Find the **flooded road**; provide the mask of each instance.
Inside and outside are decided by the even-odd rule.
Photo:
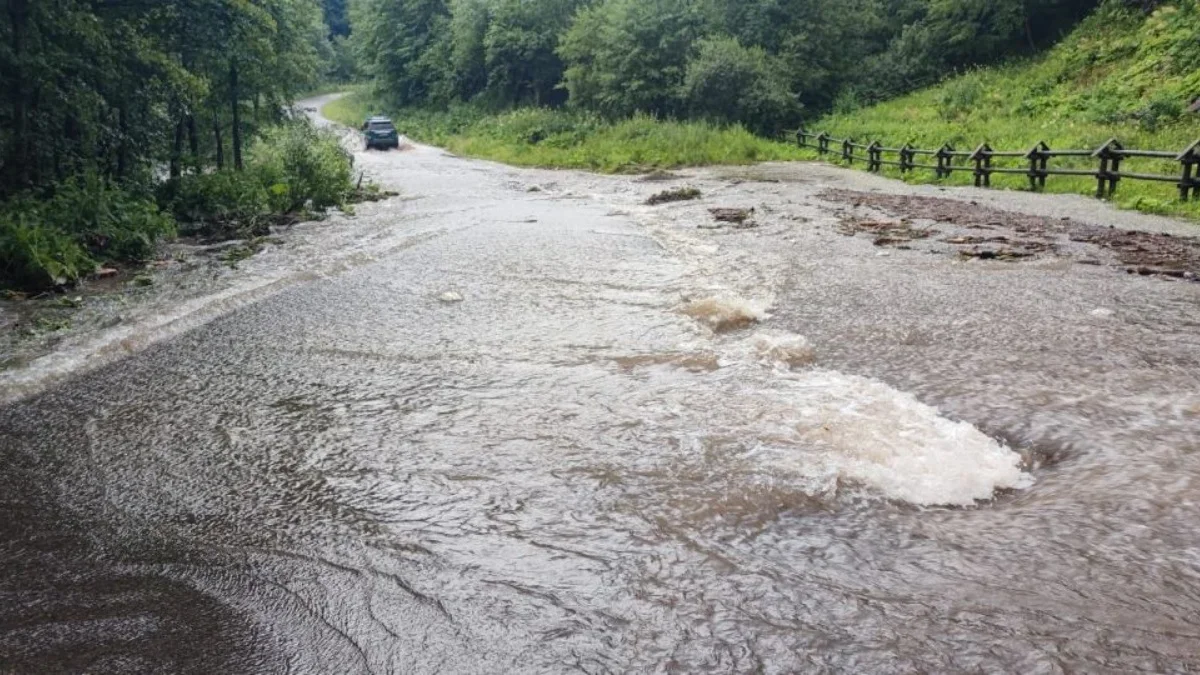
[[[1108,210],[1078,199],[918,188],[811,164],[689,171],[665,181],[513,169],[420,147],[404,152],[358,154],[359,167],[405,197],[363,207],[322,245],[319,230],[279,256],[248,262],[247,281],[193,316],[151,322],[36,363],[1,383],[15,399],[0,415],[0,672],[391,673],[1196,672],[1200,657],[1200,284],[1180,278],[1125,273],[1118,253],[1049,228],[1016,230],[1004,214],[974,225],[910,213],[872,191],[957,199],[964,209],[1007,208],[1103,226],[1126,222],[1181,235],[1190,226]],[[980,232],[1010,248],[1033,237],[1045,245],[1032,257],[980,256],[962,247]],[[646,197],[681,184],[699,188],[701,200],[650,207]],[[753,228],[716,227],[708,208],[753,209]],[[352,256],[334,244],[362,232]]]

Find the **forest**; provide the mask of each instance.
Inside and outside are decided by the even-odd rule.
[[[1049,47],[1100,3],[1094,0],[350,0],[351,43],[362,77],[371,82],[381,99],[396,107],[472,101],[494,110],[518,106],[567,106],[613,118],[637,114],[741,123],[755,132],[768,133],[839,105],[871,103],[928,85],[952,72]]]
[[[156,242],[184,228],[215,237],[261,230],[268,218],[308,208],[320,209],[344,201],[350,185],[350,158],[334,139],[290,118],[287,108],[297,93],[320,82],[337,61],[335,49],[342,42],[327,23],[319,0],[5,0],[0,24],[0,283],[12,288],[39,289],[72,283],[90,274],[100,264],[141,261],[153,256]]]

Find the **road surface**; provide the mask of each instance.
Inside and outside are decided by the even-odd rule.
[[[403,197],[364,206],[246,264],[244,286],[43,359],[4,380],[10,403],[0,411],[0,672],[370,673],[749,672],[1188,672],[1200,666],[1200,284],[1172,275],[1127,273],[1137,252],[1080,235],[1096,224],[1187,234],[1188,226],[1070,198],[914,187],[814,164],[694,170],[663,181],[508,168],[419,146],[409,151],[357,153],[358,166]],[[647,196],[685,184],[701,189],[701,200],[646,207]],[[752,209],[750,228],[716,223],[708,208]]]

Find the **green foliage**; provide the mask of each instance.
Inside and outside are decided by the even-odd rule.
[[[952,121],[970,113],[975,110],[984,98],[987,91],[982,78],[978,73],[973,72],[949,81],[941,88],[938,100],[938,113],[940,118],[947,121]]]
[[[611,116],[625,116],[639,112],[657,115],[674,115],[683,111],[682,87],[694,41],[703,33],[703,17],[691,2],[684,0],[662,0],[658,2],[644,2],[640,0],[605,0],[580,11],[571,27],[562,38],[559,52],[567,66],[563,78],[573,104]]]
[[[160,198],[168,207],[179,221],[190,229],[204,234],[223,230],[243,228],[251,230],[255,229],[260,219],[272,211],[267,191],[258,175],[253,172],[237,172],[230,169],[206,174],[189,175],[167,185]]]
[[[243,134],[278,117],[278,109],[295,93],[315,84],[325,32],[318,0],[190,0],[183,2],[53,0],[9,0],[0,14],[0,188],[0,199],[28,189],[43,189],[88,171],[123,180],[152,174],[157,166],[168,165],[174,175],[184,166],[215,162],[218,144],[233,143],[236,157]]]
[[[154,254],[157,240],[175,235],[175,220],[162,212],[149,196],[115,186],[103,177],[90,173],[60,185],[53,194],[37,198],[26,194],[0,205],[0,283],[11,287],[36,289],[74,283],[93,270],[96,261],[145,261]]]
[[[487,79],[486,90],[492,102],[507,105],[527,104],[540,105],[562,103],[566,98],[558,87],[562,77],[563,65],[557,53],[559,36],[569,25],[576,8],[581,4],[581,0],[494,0],[489,9],[489,22],[483,38],[484,62]]]
[[[154,255],[156,242],[161,238],[175,236],[175,222],[169,215],[162,213],[149,195],[140,195],[118,187],[94,173],[89,173],[60,185],[53,197],[36,206],[44,225],[73,236],[94,255],[103,260],[143,261]]]
[[[1180,151],[1200,137],[1200,117],[1183,110],[1200,90],[1200,42],[1200,1],[1166,3],[1148,16],[1122,2],[1108,2],[1045,56],[998,67],[974,70],[937,86],[868,108],[834,113],[811,125],[839,137],[850,135],[860,140],[878,140],[892,148],[910,142],[921,148],[936,148],[947,142],[964,149],[985,141],[998,150],[1024,150],[1043,140],[1053,149],[1095,149],[1112,136],[1129,148]],[[1117,191],[1117,204],[1150,212],[1200,216],[1200,204],[1178,203],[1173,184],[1123,181]],[[1125,162],[1123,169],[1144,173],[1177,174],[1181,167],[1174,161],[1136,159]],[[1049,177],[1047,190],[1093,194],[1096,182],[1091,178]],[[1096,169],[1090,158],[1055,158],[1052,167]],[[994,176],[993,185],[1021,188],[1028,184],[1024,176]],[[950,179],[958,183],[971,180],[965,171]],[[917,172],[916,179],[932,179],[932,173]],[[1023,166],[1023,162],[1008,160],[997,165]]]
[[[252,149],[250,170],[264,186],[272,210],[279,213],[290,213],[305,209],[320,211],[343,204],[352,187],[353,157],[343,148],[337,135],[330,131],[317,129],[307,122],[297,122],[279,126],[264,133]]]
[[[693,115],[726,124],[741,122],[753,131],[764,134],[776,134],[795,120],[800,107],[791,93],[783,64],[758,47],[745,48],[734,38],[712,38],[699,42],[697,54],[688,64],[683,86],[684,94]]]
[[[249,162],[245,171],[224,170],[205,174],[184,176],[164,186],[160,199],[180,221],[189,225],[191,230],[206,236],[240,236],[263,233],[273,217],[304,211],[321,212],[329,208],[343,205],[352,191],[353,160],[333,132],[317,129],[305,121],[296,121],[266,130],[251,149]]]
[[[31,222],[30,214],[6,209],[0,216],[0,286],[19,289],[41,289],[74,283],[93,269],[95,264],[82,247],[71,237],[54,229]]]
[[[443,0],[358,0],[350,6],[351,27],[355,38],[353,43],[361,73],[375,84],[377,93],[395,105],[410,105],[426,100],[443,75],[437,59],[424,57],[431,47],[439,46],[434,37],[448,32],[448,10]]]

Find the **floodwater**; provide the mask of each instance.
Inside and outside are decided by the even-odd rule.
[[[902,217],[822,195],[830,187],[914,193],[927,190],[807,165],[688,172],[672,182],[512,169],[421,148],[359,155],[360,166],[407,198],[365,206],[321,247],[319,229],[307,231],[299,252],[248,260],[244,295],[226,288],[215,303],[97,337],[5,377],[11,403],[0,410],[0,658],[2,672],[388,673],[1195,672],[1200,661],[1200,283],[1124,273],[1104,250],[1064,239],[1030,259],[982,261],[953,253],[954,223],[911,223],[940,233],[880,247],[846,224]],[[754,208],[755,228],[710,228],[709,207]],[[645,197],[681,183],[701,188],[701,201],[648,207]],[[1077,201],[1014,195],[1013,209],[1071,209]],[[1179,230],[1178,224],[1100,210],[1077,215]],[[353,256],[333,244],[361,233]],[[948,191],[942,197],[980,199],[973,191]]]

